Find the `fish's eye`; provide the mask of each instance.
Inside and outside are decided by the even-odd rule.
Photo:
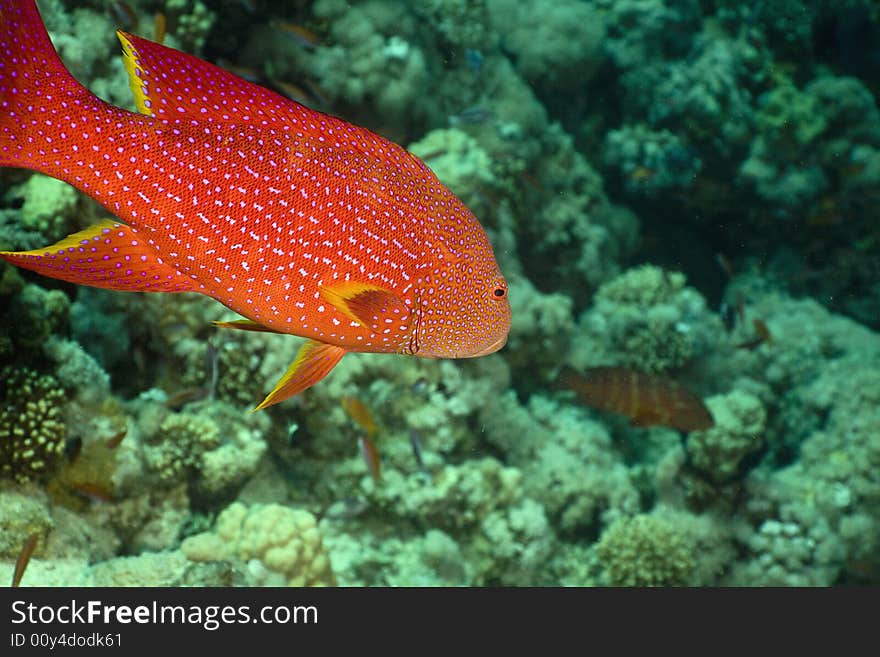
[[[506,295],[506,291],[505,288],[501,287],[496,287],[493,293],[496,298],[502,298]]]

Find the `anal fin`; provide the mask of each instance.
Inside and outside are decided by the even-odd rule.
[[[224,321],[213,321],[212,325],[217,328],[224,328],[258,332],[279,333],[279,331],[248,319],[238,319],[240,320]]]
[[[150,246],[140,238],[135,229],[111,220],[106,220],[84,230],[71,235],[51,246],[22,252],[12,252],[0,251],[0,257],[14,265],[53,278],[77,284],[122,291],[161,292],[176,292],[196,290],[197,286],[195,282],[161,260]]]
[[[253,411],[261,410],[278,403],[305,390],[323,379],[338,363],[347,351],[341,347],[312,340],[308,340],[300,349],[294,361],[269,394]]]

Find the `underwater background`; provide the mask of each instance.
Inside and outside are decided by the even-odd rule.
[[[462,362],[352,353],[321,383],[288,402],[251,414],[302,342],[290,336],[217,330],[210,322],[236,316],[202,295],[120,293],[69,285],[0,263],[0,582],[8,582],[24,545],[38,537],[23,585],[805,585],[878,584],[880,570],[880,6],[872,0],[533,0],[244,0],[39,1],[40,10],[62,59],[77,79],[113,105],[135,109],[114,29],[122,28],[199,56],[310,106],[367,127],[412,150],[473,210],[489,234],[509,286],[513,322],[508,345],[498,354]],[[660,377],[702,398],[714,421],[709,428],[682,431],[587,407],[557,379],[563,365],[584,373],[603,366]],[[0,250],[24,250],[48,245],[107,216],[102,207],[62,182],[21,170],[0,170]],[[371,437],[379,457],[361,447]]]

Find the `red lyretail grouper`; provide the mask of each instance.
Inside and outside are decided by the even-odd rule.
[[[307,108],[197,58],[123,32],[118,32],[139,114],[106,104],[74,80],[59,60],[32,0],[0,0],[0,165],[26,168],[61,179],[97,200],[116,217],[40,250],[0,253],[8,262],[65,281],[122,291],[195,292],[210,296],[247,319],[219,324],[226,327],[291,334],[309,338],[284,376],[258,408],[265,408],[302,391],[322,379],[348,351],[396,353],[449,359],[490,354],[504,346],[511,322],[507,288],[486,235],[476,218],[417,157],[370,131]]]

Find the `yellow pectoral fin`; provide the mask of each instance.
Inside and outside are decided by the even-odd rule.
[[[251,331],[260,332],[279,333],[281,332],[248,319],[238,319],[240,320],[226,321],[213,321],[212,325],[218,328],[224,328]]]
[[[349,281],[330,286],[323,286],[319,289],[323,297],[339,311],[354,321],[371,330],[378,330],[385,327],[387,319],[402,321],[408,316],[409,310],[403,300],[395,293],[382,287],[367,283]]]
[[[285,400],[307,389],[321,380],[335,367],[347,351],[340,347],[319,342],[309,339],[300,349],[295,360],[269,394],[253,411],[261,410]]]

